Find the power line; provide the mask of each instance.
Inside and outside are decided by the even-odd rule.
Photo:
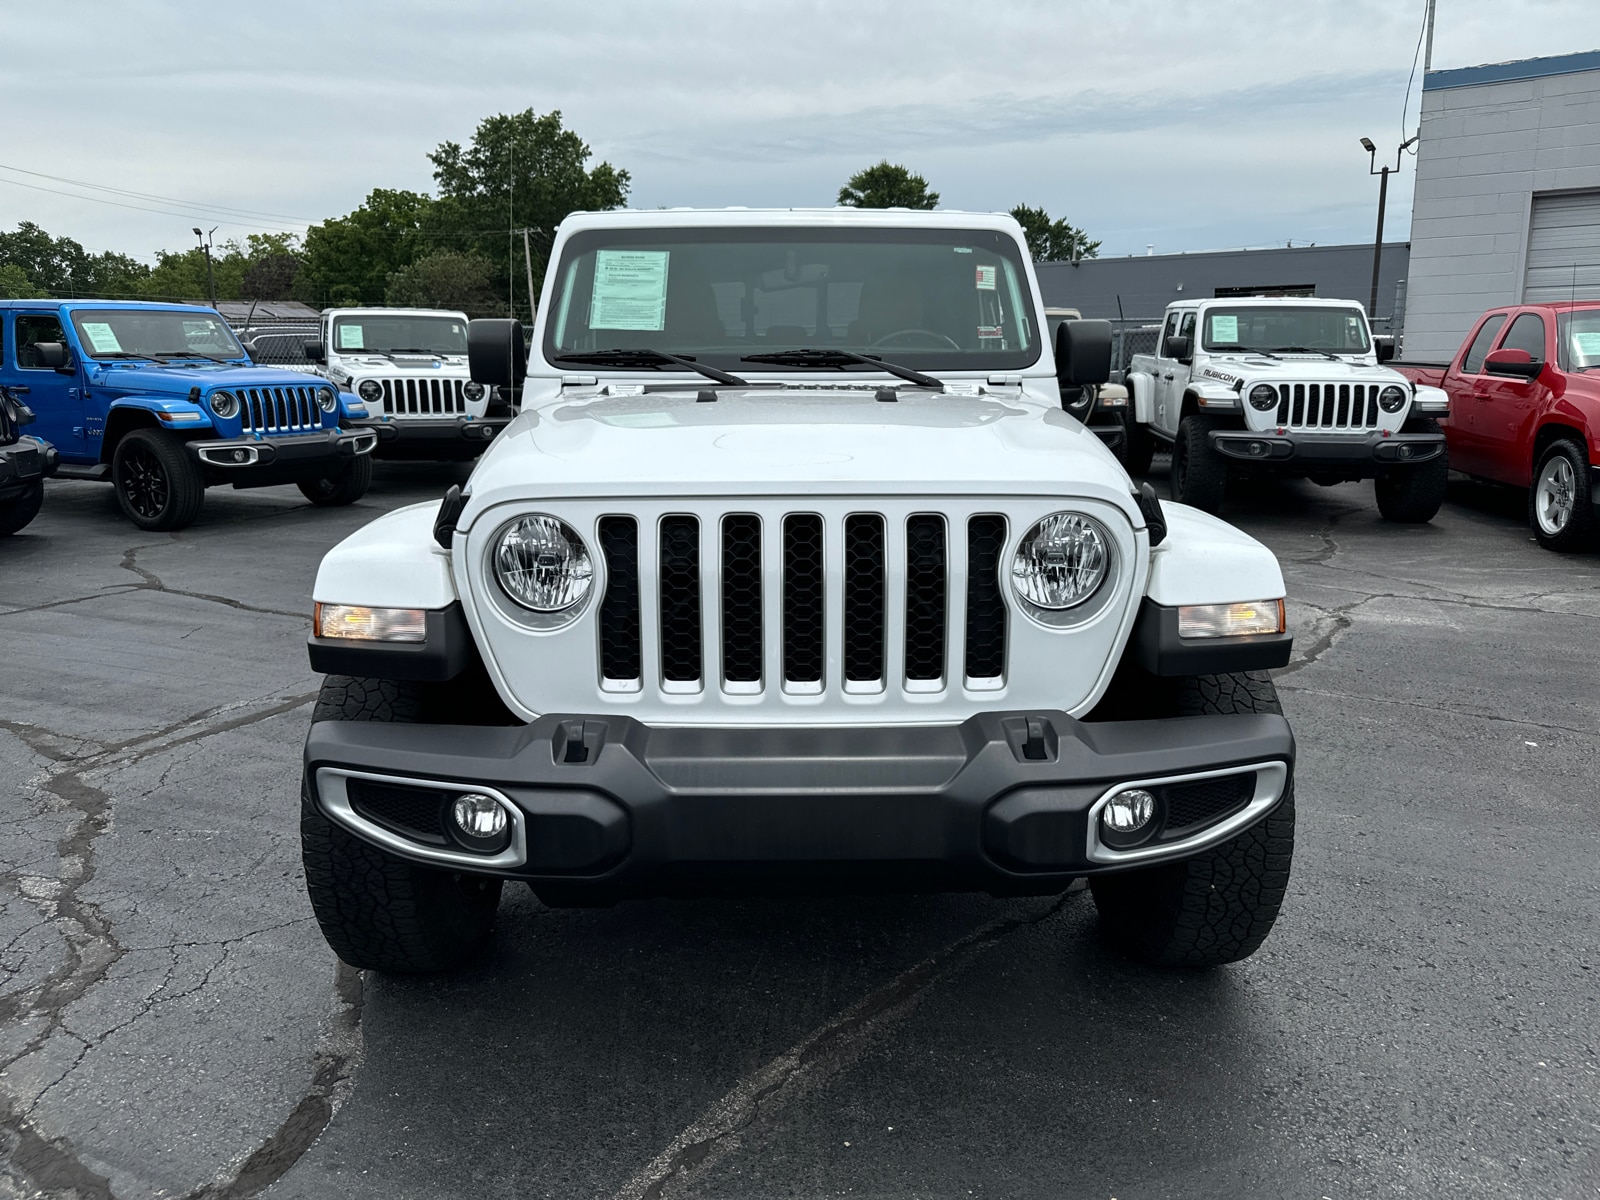
[[[219,224],[245,228],[262,228],[263,222],[247,222],[224,219],[195,212],[183,212],[167,209],[156,208],[50,188],[17,180],[0,178],[0,183],[75,199],[190,220],[203,218],[217,220]],[[294,227],[280,227],[276,232],[295,232]]]
[[[135,199],[175,204],[185,207],[257,218],[269,218],[305,224],[315,223],[309,219],[292,215],[213,204],[209,202],[196,202],[177,197],[146,193],[57,176],[0,163],[0,170],[8,171],[50,181],[109,193]]]
[[[1418,60],[1421,54],[1424,37],[1430,30],[1429,18],[1432,5],[1425,2],[1423,21],[1419,33],[1403,102],[1400,137],[1404,140],[1408,136],[1407,113],[1408,115],[1410,93],[1415,77]]]

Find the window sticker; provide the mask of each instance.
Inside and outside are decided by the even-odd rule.
[[[997,289],[997,266],[992,265],[977,265],[976,270],[976,288],[980,290],[987,290],[992,291]]]
[[[1578,331],[1573,334],[1574,343],[1578,353],[1586,357],[1600,356],[1600,332]]]
[[[85,321],[82,327],[91,344],[94,353],[120,353],[122,349],[113,329],[108,323],[92,322]]]
[[[1238,343],[1238,316],[1219,314],[1210,318],[1211,330],[1211,341],[1221,343]]]
[[[997,325],[995,326],[977,326],[977,336],[981,339],[996,339],[1004,337],[1003,327]]]
[[[664,327],[669,251],[600,250],[596,252],[593,288],[589,325],[591,329],[661,331]]]
[[[364,331],[362,326],[346,323],[339,325],[339,349],[364,349]]]

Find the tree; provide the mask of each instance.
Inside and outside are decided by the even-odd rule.
[[[939,193],[928,191],[927,181],[919,175],[911,173],[906,167],[885,161],[857,172],[839,192],[837,202],[846,206],[877,209],[895,207],[932,211],[938,205]]]
[[[22,268],[12,263],[0,263],[0,299],[27,299],[42,298],[49,296],[47,292],[33,283]]]
[[[1030,256],[1035,261],[1076,261],[1083,258],[1097,258],[1100,240],[1090,241],[1084,231],[1070,225],[1064,218],[1052,220],[1045,209],[1019,205],[1011,210],[1011,214],[1022,225]]]
[[[0,264],[16,267],[43,296],[136,297],[149,268],[126,255],[110,252],[91,255],[78,242],[66,237],[54,238],[36,224],[22,221],[14,232],[0,234]]]
[[[374,189],[363,204],[345,217],[331,219],[307,229],[300,268],[294,279],[294,296],[318,307],[383,303],[390,275],[415,261],[433,245],[424,231],[435,202],[429,196],[404,190]]]
[[[493,287],[494,264],[482,256],[440,249],[391,274],[384,301],[390,305],[462,310],[471,315],[497,315],[504,310],[499,295]]]

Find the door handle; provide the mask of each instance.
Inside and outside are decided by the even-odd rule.
[[[1174,379],[1174,375],[1172,373],[1168,373],[1163,376],[1164,381],[1171,381]]]

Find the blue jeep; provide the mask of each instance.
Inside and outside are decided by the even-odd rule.
[[[33,412],[12,389],[0,384],[0,537],[10,536],[25,527],[39,512],[43,497],[43,479],[58,467],[59,456],[52,446],[40,439],[22,434],[21,428],[35,420]]]
[[[110,480],[123,511],[140,529],[173,530],[188,526],[198,514],[207,487],[223,483],[242,488],[294,483],[314,505],[345,505],[363,496],[371,480],[371,452],[377,441],[363,404],[326,383],[296,372],[254,366],[223,318],[208,307],[135,302],[0,300],[0,384],[23,397],[38,419],[36,433],[56,447],[61,478]]]

